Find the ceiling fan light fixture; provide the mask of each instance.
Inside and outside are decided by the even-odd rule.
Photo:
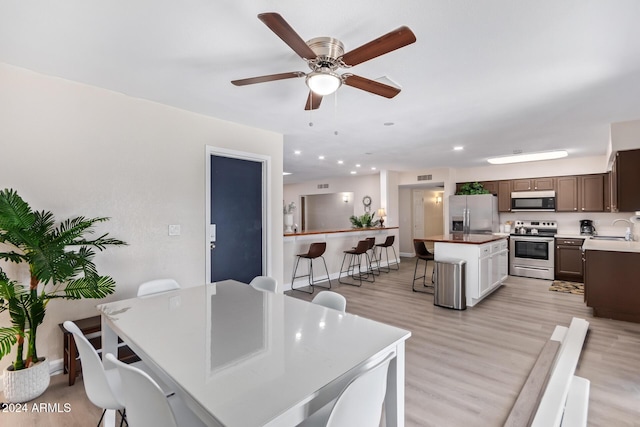
[[[507,156],[487,159],[488,162],[492,164],[505,164],[527,162],[545,160],[550,160],[562,158],[568,156],[568,152],[564,150],[557,150],[559,151],[554,151],[534,153],[524,154],[519,154],[511,156]]]
[[[314,71],[308,74],[306,78],[306,83],[310,90],[319,95],[324,96],[334,93],[342,84],[342,80],[338,74],[329,70],[321,70],[319,71]]]

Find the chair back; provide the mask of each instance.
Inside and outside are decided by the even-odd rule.
[[[370,242],[367,240],[362,240],[360,241],[359,241],[355,249],[355,253],[358,254],[364,254],[369,248]]]
[[[346,298],[342,295],[332,291],[322,291],[313,298],[312,303],[320,305],[343,312],[345,312],[347,303]]]
[[[142,283],[138,288],[137,295],[138,297],[143,296],[150,295],[173,290],[180,289],[180,285],[173,279],[158,279]]]
[[[256,276],[250,283],[251,286],[258,290],[276,293],[277,291],[277,282],[274,278],[267,276]]]
[[[323,255],[326,249],[326,242],[317,242],[315,243],[311,243],[311,244],[307,253],[307,257],[310,258],[317,258]]]
[[[123,388],[122,392],[126,409],[127,422],[130,427],[176,427],[178,426],[175,416],[163,391],[153,379],[145,372],[135,367],[126,364],[120,361],[112,354],[109,353],[104,356],[116,366],[123,384]]]
[[[375,237],[370,237],[365,239],[369,244],[369,245],[368,249],[370,250],[374,248],[375,244]]]
[[[385,240],[385,241],[382,245],[382,246],[387,247],[394,245],[395,237],[394,235],[388,235]]]
[[[364,372],[351,381],[338,397],[327,422],[326,427],[358,426],[363,427],[378,427],[380,424],[383,404],[386,393],[388,368],[394,353],[390,353],[385,358],[368,370]]]
[[[426,258],[433,259],[433,255],[426,247],[424,242],[420,241],[414,241],[414,247],[416,254],[417,257],[424,259]]]
[[[87,396],[92,403],[97,406],[104,409],[122,409],[124,406],[120,399],[116,395],[109,382],[105,373],[103,364],[97,352],[74,322],[70,321],[66,321],[62,324],[66,330],[72,333],[76,344],[82,365],[83,382]],[[116,391],[119,395],[120,390]]]

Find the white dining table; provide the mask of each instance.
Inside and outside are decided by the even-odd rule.
[[[404,426],[404,400],[405,342],[412,334],[408,331],[352,314],[344,313],[281,294],[260,291],[237,281],[222,282],[187,288],[147,297],[140,297],[98,305],[102,317],[103,352],[116,353],[118,336],[137,353],[146,364],[168,383],[193,411],[209,426],[245,427],[250,426],[294,426],[334,399],[353,377],[390,353],[395,354],[390,364],[385,401],[386,426]]]

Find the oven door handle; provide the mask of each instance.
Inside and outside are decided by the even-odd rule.
[[[537,242],[554,242],[554,238],[535,238],[519,237],[520,236],[511,238],[515,241]]]

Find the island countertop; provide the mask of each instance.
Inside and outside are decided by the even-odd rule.
[[[481,234],[470,234],[452,233],[447,235],[439,235],[422,238],[414,239],[414,241],[430,242],[470,244],[479,245],[504,239],[508,236],[501,235]]]
[[[634,241],[628,241],[598,240],[586,238],[581,249],[586,250],[607,251],[616,252],[629,252],[640,253],[640,242]]]

